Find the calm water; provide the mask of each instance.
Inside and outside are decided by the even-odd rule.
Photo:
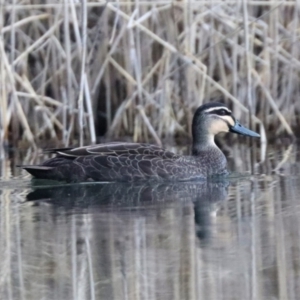
[[[300,158],[296,147],[277,147],[277,151],[268,148],[266,156],[257,149],[253,155],[254,159],[252,163],[250,150],[246,146],[238,145],[228,154],[230,169],[236,171],[227,181],[167,184],[154,185],[108,184],[50,186],[45,182],[33,183],[28,175],[14,167],[21,161],[27,164],[40,161],[40,156],[33,153],[15,153],[12,158],[5,157],[0,163],[2,179],[0,183],[0,251],[1,255],[0,272],[0,299],[76,299],[80,300],[89,299],[164,299],[177,300],[190,299],[300,299]],[[252,166],[256,175],[247,175]]]

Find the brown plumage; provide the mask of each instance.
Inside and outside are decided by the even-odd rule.
[[[230,131],[249,136],[259,136],[259,135],[243,127],[232,117],[229,109],[221,103],[213,103],[205,104],[198,108],[194,116],[192,127],[193,131],[193,148],[191,156],[181,156],[169,151],[154,145],[133,143],[122,143],[118,142],[75,148],[53,149],[49,151],[58,155],[46,161],[41,166],[21,166],[34,176],[38,178],[60,180],[71,182],[98,181],[187,181],[191,180],[204,179],[211,176],[218,176],[227,174],[226,163],[226,159],[224,155],[214,142],[214,135],[220,132]]]

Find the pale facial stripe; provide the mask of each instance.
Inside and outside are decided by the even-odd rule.
[[[235,124],[235,123],[234,119],[230,116],[219,116],[219,118],[223,119],[228,124],[232,126],[236,125]]]
[[[231,110],[230,111],[227,107],[221,106],[217,106],[219,107],[213,107],[205,110],[206,114],[207,113],[217,110],[223,109],[227,111],[228,113],[232,113]]]
[[[218,118],[217,118],[212,122],[211,123],[208,129],[209,133],[213,136],[221,132],[228,132],[230,128],[230,127],[235,125],[235,123],[234,119],[230,116],[218,116]]]

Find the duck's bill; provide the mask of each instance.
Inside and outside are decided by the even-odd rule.
[[[237,121],[236,120],[234,127],[233,125],[230,129],[230,133],[231,132],[239,134],[246,136],[255,137],[259,137],[261,136],[257,133],[243,126]]]

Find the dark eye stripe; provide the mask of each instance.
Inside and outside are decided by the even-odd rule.
[[[215,109],[217,110],[213,110],[208,113],[211,114],[216,114],[222,116],[228,115],[229,117],[231,114],[232,113],[225,109]]]

